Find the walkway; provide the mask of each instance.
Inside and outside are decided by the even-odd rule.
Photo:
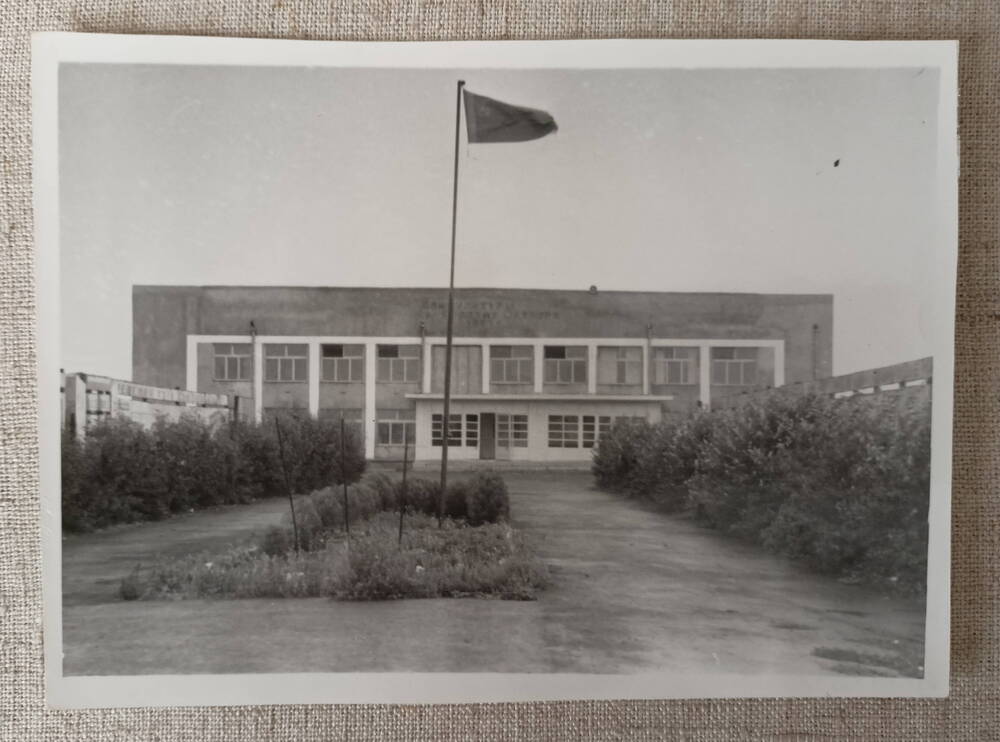
[[[577,471],[504,472],[511,489],[514,524],[532,536],[552,572],[554,585],[536,602],[441,599],[346,604],[325,599],[221,601],[120,602],[115,594],[119,578],[157,553],[189,553],[243,539],[280,519],[286,504],[275,500],[67,539],[64,543],[64,637],[67,674],[102,674],[379,671],[550,672],[632,673],[658,670],[743,673],[896,675],[920,673],[924,606],[810,574],[785,561],[700,528],[685,519],[652,512],[642,505],[594,490],[589,473]]]

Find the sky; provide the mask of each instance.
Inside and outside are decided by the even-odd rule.
[[[829,293],[834,295],[834,372],[839,374],[931,355],[930,300],[939,218],[935,205],[937,74],[934,70],[393,70],[73,64],[61,68],[59,101],[61,344],[64,369],[131,378],[131,287],[135,284],[229,285],[448,286],[456,80],[462,78],[472,92],[549,111],[560,125],[557,133],[529,143],[467,144],[460,145],[456,285],[569,289]]]

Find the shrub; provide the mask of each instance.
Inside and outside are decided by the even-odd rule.
[[[333,487],[326,487],[309,494],[312,505],[323,527],[327,529],[333,529],[342,528],[344,523],[344,515],[342,495],[338,487],[336,492]]]
[[[444,504],[444,516],[455,520],[467,518],[469,499],[475,495],[471,482],[459,480],[448,483],[447,491]],[[438,503],[434,502],[432,511],[428,512],[429,515],[436,515],[438,510]],[[439,486],[436,492],[440,492]]]
[[[899,393],[836,400],[824,395],[798,395],[778,392],[763,398],[751,398],[731,409],[697,413],[686,420],[655,425],[617,424],[601,439],[594,453],[593,472],[599,486],[628,495],[646,498],[671,511],[689,506],[704,524],[761,544],[770,550],[800,560],[816,570],[851,580],[879,583],[918,593],[925,590],[930,442],[930,389]]]
[[[68,531],[84,531],[120,523],[162,518],[181,511],[225,504],[242,503],[266,496],[286,493],[275,426],[240,423],[213,425],[193,416],[184,416],[176,421],[159,420],[148,430],[126,419],[111,418],[88,427],[84,441],[64,432],[62,443],[62,489],[63,527]],[[363,451],[354,433],[348,430],[342,456],[339,426],[307,418],[283,417],[280,422],[288,475],[295,492],[307,492],[335,483],[358,481],[364,469]]]
[[[140,599],[143,595],[144,589],[143,582],[140,573],[140,565],[136,565],[133,571],[127,576],[120,581],[119,590],[119,597],[125,601],[132,601]]]
[[[262,552],[270,556],[281,555],[294,550],[294,540],[292,528],[284,526],[271,526],[264,533],[259,543],[260,548]]]
[[[610,429],[601,435],[598,446],[593,449],[592,471],[599,486],[612,491],[627,492],[639,464],[640,453],[651,430],[651,426],[644,420],[621,419],[614,422]]]
[[[438,502],[440,487],[438,483],[427,479],[417,478],[408,478],[407,483],[406,501],[407,511],[413,513],[423,513],[429,515],[436,515],[438,507]]]
[[[398,508],[399,497],[398,496],[398,484],[394,482],[388,475],[383,472],[379,472],[369,476],[365,483],[372,489],[379,500],[379,510],[393,510]]]
[[[485,523],[495,523],[508,520],[509,516],[509,495],[505,482],[501,476],[493,472],[478,472],[470,483],[465,494],[466,518],[471,525],[481,525]]]

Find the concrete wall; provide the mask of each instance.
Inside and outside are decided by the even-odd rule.
[[[327,409],[338,410],[349,409],[347,410],[363,409],[365,404],[365,387],[363,382],[331,382],[320,380],[319,385],[319,411]]]
[[[296,409],[308,411],[308,382],[276,382],[264,380],[263,385],[262,407],[266,410],[281,409],[283,410]]]
[[[827,377],[832,373],[833,298],[828,295],[794,295],[520,290],[508,289],[460,289],[456,291],[455,337],[555,337],[765,338],[786,341],[786,381],[791,382]],[[187,335],[248,335],[251,319],[261,335],[336,335],[370,337],[444,336],[447,292],[442,289],[412,289],[277,287],[202,287],[134,286],[133,291],[133,378],[139,382],[169,387],[185,385],[185,339]]]
[[[232,397],[213,393],[203,393],[142,385],[102,376],[82,373],[69,373],[63,377],[63,427],[74,431],[81,436],[85,435],[88,426],[107,419],[120,418],[128,419],[150,428],[159,418],[174,422],[185,416],[194,417],[213,424],[222,424],[232,419]]]

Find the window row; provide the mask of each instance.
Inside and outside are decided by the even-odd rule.
[[[548,420],[548,448],[593,448],[598,436],[609,430],[612,419],[608,416],[549,415]]]
[[[448,426],[448,447],[455,447],[466,446],[475,447],[479,445],[479,414],[450,414]],[[443,414],[432,414],[431,439],[432,446],[443,446]]]
[[[528,446],[528,415],[495,414],[496,432],[496,445],[501,448],[524,448]],[[478,446],[480,438],[480,422],[478,414],[449,414],[448,443],[449,447],[458,447],[462,446],[473,447]],[[432,446],[443,446],[443,414],[432,414],[431,439]]]
[[[264,368],[264,380],[271,382],[305,382],[308,378],[308,344],[265,344],[263,348]],[[360,344],[325,344],[320,347],[320,380],[330,382],[364,382],[365,366],[364,346]],[[376,382],[420,383],[420,345],[378,345],[377,350],[377,365]],[[214,365],[213,378],[217,381],[248,381],[252,379],[252,346],[248,344],[215,343],[214,348]]]
[[[755,347],[714,347],[710,349],[711,384],[723,386],[745,386],[759,384],[760,349]],[[650,382],[654,385],[694,385],[698,383],[699,350],[695,347],[654,347],[650,358]],[[602,346],[597,349],[597,383],[604,385],[638,386],[642,384],[643,352],[640,346]],[[534,384],[534,346],[494,345],[489,347],[491,384]],[[419,345],[378,345],[376,352],[376,381],[383,383],[419,383],[421,379],[421,350]],[[543,370],[545,384],[586,384],[588,377],[587,346],[544,346]],[[308,377],[308,346],[304,344],[264,344],[264,381],[279,382],[305,382]],[[365,373],[365,352],[362,344],[323,344],[321,348],[320,379],[329,382],[363,382]],[[214,347],[214,379],[218,381],[248,381],[252,379],[252,345],[236,343],[216,343]]]

